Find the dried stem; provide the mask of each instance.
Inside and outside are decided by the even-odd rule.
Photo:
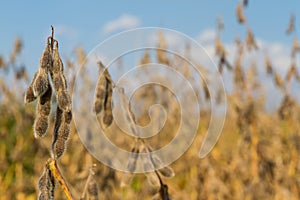
[[[59,183],[61,185],[62,189],[64,192],[68,200],[72,200],[74,199],[65,180],[64,179],[58,167],[55,159],[51,158],[47,161],[46,165],[49,170],[51,170],[52,173],[55,178]]]
[[[89,183],[92,177],[95,173],[93,170],[93,168],[97,165],[94,164],[91,168],[90,166],[89,173],[86,183],[84,187],[84,189],[80,198],[80,200],[83,200],[87,192],[88,186]]]

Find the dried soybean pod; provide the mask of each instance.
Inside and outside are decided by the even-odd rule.
[[[64,75],[63,74],[63,69],[64,69],[62,60],[61,60],[58,49],[58,41],[55,40],[55,46],[53,54],[53,66],[51,70],[51,77],[53,84],[54,88],[56,92],[58,106],[63,110],[66,111],[70,111],[71,107],[71,98],[67,90],[67,83]]]
[[[65,142],[66,141],[69,139],[70,127],[70,125],[72,117],[72,115],[71,111],[69,112],[63,112],[63,116],[62,120],[63,119],[61,124],[58,130],[58,137],[62,138]]]
[[[50,42],[51,38],[49,36],[47,39],[47,43],[42,55],[40,59],[40,69],[44,69],[48,72],[49,69],[52,68],[52,56],[51,41]]]
[[[70,95],[69,95],[67,90],[63,90],[57,93],[57,101],[58,105],[62,110],[66,111],[70,111],[71,109],[71,99]]]
[[[70,124],[72,120],[72,112],[70,111],[66,112],[63,113],[65,122],[70,125]]]
[[[276,73],[274,73],[274,79],[277,87],[281,88],[284,87],[284,83],[280,76]]]
[[[96,91],[96,95],[94,105],[94,111],[98,114],[102,111],[104,102],[106,95],[107,80],[103,71],[105,69],[102,63],[100,62],[98,63],[99,67],[99,74]]]
[[[246,20],[243,10],[242,4],[239,3],[236,8],[236,14],[238,21],[238,22],[242,24],[246,22]]]
[[[37,109],[37,116],[34,123],[34,134],[35,138],[37,138],[44,137],[48,129],[49,123],[49,116],[51,109],[52,90],[49,84],[47,91],[41,96],[39,98]]]
[[[33,93],[35,97],[38,97],[42,95],[47,91],[49,83],[48,77],[47,70],[40,68],[38,71],[37,76],[33,83],[32,90],[33,88]]]
[[[164,176],[165,177],[170,178],[174,176],[175,176],[175,174],[172,168],[168,166],[164,167],[158,170],[160,174]]]
[[[36,97],[34,96],[32,86],[30,85],[27,90],[25,94],[25,96],[24,100],[25,104],[30,103],[36,100]]]
[[[53,53],[53,66],[51,69],[51,76],[54,87],[56,92],[59,93],[60,91],[67,90],[67,85],[66,80],[63,74],[64,66],[63,68],[63,63],[60,57],[58,49],[58,41],[55,40],[55,47]]]
[[[61,126],[62,120],[63,112],[57,105],[55,120],[54,128],[53,132],[52,143],[51,149],[52,157],[56,156],[55,155],[54,151],[56,142],[57,142],[58,134],[59,127]]]
[[[215,47],[216,55],[217,55],[221,56],[226,54],[226,52],[222,42],[220,38],[218,37],[215,42]]]
[[[265,56],[265,60],[266,70],[267,74],[271,74],[269,75],[273,74],[273,70],[272,65],[270,59],[268,55]]]
[[[57,40],[53,41],[55,42],[55,47],[53,51],[53,66],[51,70],[52,73],[55,74],[62,74],[63,70],[64,70],[63,63],[60,57],[58,49],[58,42]]]
[[[55,159],[57,159],[61,157],[65,151],[66,149],[66,145],[69,138],[70,129],[70,125],[72,118],[72,114],[70,110],[69,112],[63,111],[62,114],[61,122],[57,131],[57,133],[55,133],[55,136],[52,145],[52,151]]]
[[[294,64],[292,64],[289,69],[285,79],[286,81],[290,81],[291,80],[293,75],[295,74],[296,70],[296,68]]]
[[[88,185],[88,199],[91,200],[98,200],[98,187],[96,182],[93,177],[92,179],[91,177],[91,179]]]
[[[106,127],[110,126],[111,125],[113,120],[112,107],[112,95],[113,91],[112,84],[111,82],[107,80],[106,95],[104,103],[104,113],[103,122]]]
[[[25,104],[28,103],[30,103],[36,100],[38,98],[34,96],[33,90],[32,86],[33,88],[33,83],[35,80],[37,76],[38,72],[35,72],[34,76],[30,84],[30,85],[27,90],[25,94],[24,100]]]
[[[39,97],[38,108],[38,114],[44,116],[49,116],[51,110],[52,96],[52,90],[50,85],[49,83],[47,91],[41,96]]]
[[[64,76],[60,74],[52,74],[51,76],[53,85],[56,92],[57,93],[59,93],[61,91],[66,90],[67,86],[67,84],[66,80]]]
[[[59,159],[63,154],[64,153],[66,148],[66,144],[64,139],[60,137],[58,137],[54,146],[54,149],[53,154],[54,152],[54,157],[55,159]]]
[[[49,39],[48,37],[46,47],[44,50],[42,55],[40,59],[40,66],[37,75],[33,83],[32,89],[33,87],[33,93],[35,97],[37,97],[41,95],[47,91],[48,87],[48,81],[49,83],[48,76],[48,72],[51,67],[52,69],[52,53],[50,41],[50,37]]]
[[[57,135],[56,137],[59,128],[61,124],[63,112],[59,107],[57,107],[56,112],[55,120],[54,129],[54,135],[53,139],[56,140],[56,139]]]
[[[162,162],[158,156],[156,155],[151,154],[151,158],[154,166],[156,168],[158,168],[159,173],[165,177],[166,177],[170,178],[174,176],[175,174],[172,168],[168,166],[162,167],[161,169],[161,166],[163,166]]]
[[[36,119],[35,118],[34,127],[34,134],[35,138],[39,138],[44,137],[48,129],[49,124],[48,117],[46,116],[38,115]]]
[[[202,80],[202,88],[204,92],[205,98],[207,100],[211,99],[210,98],[210,94],[207,84],[203,78]]]
[[[295,29],[295,16],[293,14],[290,16],[290,20],[288,26],[286,30],[286,34],[288,34],[292,33]]]
[[[43,173],[38,182],[38,187],[39,191],[38,200],[53,200],[54,198],[55,178],[54,180],[54,178],[51,171],[47,168],[45,166]]]
[[[102,102],[98,99],[96,99],[94,103],[94,110],[96,114],[99,114],[101,111],[103,106],[103,102]]]

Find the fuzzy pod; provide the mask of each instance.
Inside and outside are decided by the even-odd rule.
[[[36,100],[38,98],[34,96],[33,90],[31,85],[30,85],[27,90],[25,94],[24,102],[27,104],[28,103],[30,103]]]
[[[52,56],[51,43],[48,37],[47,42],[47,43],[45,48],[40,59],[40,68],[44,69],[48,72],[49,69],[52,68]]]
[[[62,123],[58,131],[58,137],[64,140],[65,141],[67,141],[69,138],[70,129],[70,125],[65,122],[62,122]]]
[[[108,127],[112,124],[113,120],[113,116],[111,111],[107,112],[105,112],[103,118],[103,124],[106,126],[104,127]]]
[[[35,120],[34,125],[34,134],[35,138],[39,138],[44,137],[47,132],[49,124],[49,121],[48,116],[46,116],[38,115]]]
[[[70,111],[67,112],[67,111],[63,113],[64,118],[65,122],[65,123],[70,124],[72,120],[72,112]]]
[[[63,111],[57,106],[55,118],[54,128],[52,138],[52,142],[51,151],[54,158],[54,153],[55,145],[57,141],[58,137],[58,131],[61,125],[62,121]]]
[[[59,137],[58,137],[54,145],[52,146],[54,146],[53,150],[53,154],[55,159],[59,159],[64,153],[66,149],[66,141],[63,139]]]
[[[25,94],[24,100],[25,104],[28,103],[30,103],[36,100],[38,98],[34,95],[33,88],[33,83],[35,80],[37,76],[38,72],[35,72],[34,76],[30,84],[30,85],[27,90]]]
[[[67,91],[68,90],[64,90],[57,93],[57,102],[59,107],[64,111],[70,111],[71,109],[71,98]]]
[[[94,103],[94,112],[97,114],[101,112],[103,106],[103,102],[97,99],[96,99]]]
[[[51,111],[52,95],[52,90],[50,85],[49,85],[47,90],[41,97],[40,95],[38,106],[38,114],[43,116],[47,116],[48,117]]]
[[[57,123],[55,124],[53,140],[52,145],[52,150],[53,154],[56,159],[61,157],[65,151],[66,149],[66,145],[69,138],[70,130],[70,125],[72,118],[72,114],[69,110],[69,112],[65,112],[61,110],[58,107],[57,116]]]
[[[33,93],[35,97],[38,97],[42,95],[47,91],[49,84],[48,76],[47,72],[43,69],[40,68],[37,74],[37,76],[33,83],[32,90],[33,88]]]
[[[68,138],[69,140],[70,126],[70,125],[64,122],[60,125],[60,126],[58,131],[56,141],[54,141],[53,145],[53,149],[52,149],[55,160],[56,159],[60,158],[64,153],[66,149]]]
[[[63,63],[60,57],[58,49],[58,41],[55,40],[55,47],[53,51],[53,66],[51,70],[51,73],[56,74],[62,74],[63,70],[64,70]]]
[[[172,168],[167,166],[165,167],[164,167],[158,170],[161,175],[168,178],[171,178],[175,176],[175,174]]]
[[[57,106],[55,120],[53,135],[53,140],[56,140],[58,130],[62,122],[63,111],[58,107]]]
[[[110,82],[107,83],[106,91],[106,95],[104,103],[104,113],[103,122],[106,127],[108,127],[112,124],[113,120],[112,107],[112,92],[113,94],[112,83]]]
[[[65,123],[62,123],[58,131],[58,136],[56,141],[54,145],[54,157],[57,159],[61,157],[64,153],[66,149],[68,138],[69,140],[70,129],[70,125]]]
[[[38,187],[39,191],[38,200],[53,200],[54,198],[55,180],[51,172],[48,168],[45,168],[42,175],[39,180],[38,183]]]
[[[57,93],[61,92],[59,91],[67,90],[67,83],[65,77],[61,74],[52,74],[51,76],[53,85],[56,92]]]
[[[98,79],[96,91],[96,95],[94,105],[94,111],[98,114],[102,111],[105,98],[107,94],[106,87],[107,89],[107,80],[103,72],[102,76],[99,72],[99,77]],[[101,69],[98,70],[101,71]]]

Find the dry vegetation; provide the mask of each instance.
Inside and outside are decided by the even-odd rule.
[[[36,199],[38,195],[40,199],[72,199],[188,199],[300,199],[300,112],[299,103],[291,93],[291,85],[300,81],[296,60],[300,55],[300,46],[295,35],[291,48],[291,64],[286,75],[279,74],[274,67],[271,59],[266,53],[265,66],[256,66],[255,63],[245,67],[242,62],[246,54],[259,48],[244,12],[248,2],[244,0],[243,4],[238,4],[236,10],[237,21],[246,29],[245,40],[236,39],[236,47],[239,51],[235,61],[230,61],[227,57],[228,53],[220,38],[224,25],[219,17],[218,24],[218,32],[215,45],[216,55],[219,61],[218,66],[221,74],[227,69],[232,76],[233,91],[228,95],[228,112],[221,138],[211,153],[203,159],[199,159],[197,155],[210,119],[210,110],[201,111],[201,121],[196,138],[188,152],[170,166],[154,172],[134,176],[113,170],[100,163],[91,156],[82,144],[72,122],[71,103],[69,91],[73,88],[76,66],[81,66],[86,55],[81,48],[76,49],[76,60],[64,59],[66,64],[65,71],[58,50],[58,44],[53,35],[46,39],[46,46],[41,58],[40,66],[30,82],[25,66],[19,66],[17,61],[22,49],[22,41],[17,38],[9,59],[0,56],[1,89],[0,100],[0,199]],[[172,139],[174,131],[180,119],[178,112],[178,102],[162,87],[148,87],[134,95],[134,102],[139,102],[138,112],[126,106],[128,100],[122,88],[117,87],[102,63],[98,63],[100,71],[104,69],[104,76],[99,77],[94,108],[103,127],[109,127],[113,130],[117,130],[112,114],[112,92],[117,91],[121,94],[128,120],[131,125],[131,131],[138,136],[135,124],[146,124],[150,121],[147,112],[149,105],[159,102],[169,111],[166,123],[159,136],[148,141],[139,138],[134,139],[118,131],[108,137],[116,144],[134,153],[152,151],[152,147],[160,147]],[[266,112],[265,93],[261,92],[263,87],[257,73],[257,67],[265,67],[264,77],[269,79],[282,93],[282,101],[280,106],[271,112]],[[156,58],[152,58],[148,50],[139,63],[146,64],[152,61],[171,65],[178,61],[158,49]],[[285,34],[293,34],[295,30],[295,17],[293,14]],[[136,161],[134,156],[128,162],[128,171],[134,171]],[[160,47],[166,46],[163,34],[159,32]],[[204,100],[209,101],[209,94],[206,87],[203,87]],[[157,158],[149,158],[154,166],[161,161]],[[8,82],[5,76],[12,73],[16,75]],[[183,69],[179,69],[185,72],[186,79],[191,75]],[[26,90],[25,100],[26,106],[23,101]]]

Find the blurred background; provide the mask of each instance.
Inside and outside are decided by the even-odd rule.
[[[2,2],[0,17],[0,117],[0,199],[37,199],[37,183],[46,161],[50,156],[51,133],[41,140],[34,139],[32,126],[34,122],[36,103],[24,105],[24,93],[39,66],[40,58],[46,43],[46,39],[51,33],[51,24],[55,29],[55,37],[59,42],[61,56],[65,66],[65,74],[71,90],[76,72],[92,49],[97,45],[116,33],[134,28],[149,27],[161,27],[175,30],[184,33],[204,47],[216,66],[211,65],[208,57],[199,57],[193,48],[189,48],[189,44],[183,45],[182,52],[190,57],[193,63],[205,68],[216,67],[223,78],[227,97],[227,117],[221,137],[214,149],[206,158],[199,159],[198,152],[210,121],[209,95],[202,79],[196,80],[189,71],[189,67],[173,56],[161,51],[147,51],[132,57],[132,64],[146,64],[152,61],[173,66],[182,72],[186,78],[198,82],[202,86],[199,92],[199,100],[204,108],[201,112],[201,122],[195,139],[190,149],[178,160],[170,165],[176,174],[173,178],[164,179],[172,199],[300,199],[300,125],[299,101],[300,95],[300,38],[299,1],[253,1],[249,0],[224,2],[214,1],[191,1],[184,3],[169,1],[134,2],[64,1],[38,2]],[[66,153],[59,163],[60,168],[70,186],[74,196],[79,197],[83,189],[89,170],[93,163],[97,164],[95,179],[98,183],[99,199],[152,199],[155,192],[143,175],[136,175],[126,187],[120,187],[124,174],[113,170],[101,164],[90,155],[82,144],[72,123],[71,135]],[[150,88],[146,87],[134,96],[134,100],[138,105],[134,110],[138,123],[143,125],[149,123],[148,108],[154,103],[160,102],[168,111],[168,118],[159,138],[150,138],[149,143],[154,147],[161,147],[171,139],[179,121],[178,106],[172,95],[160,88]],[[157,35],[157,46],[177,49],[182,45],[174,35],[160,32]],[[108,136],[113,142],[128,150],[132,147],[130,136],[118,137],[120,133]],[[65,199],[59,186],[55,188],[56,199]],[[53,130],[54,112],[50,116],[51,124],[49,132]],[[119,62],[120,66],[129,63]]]

